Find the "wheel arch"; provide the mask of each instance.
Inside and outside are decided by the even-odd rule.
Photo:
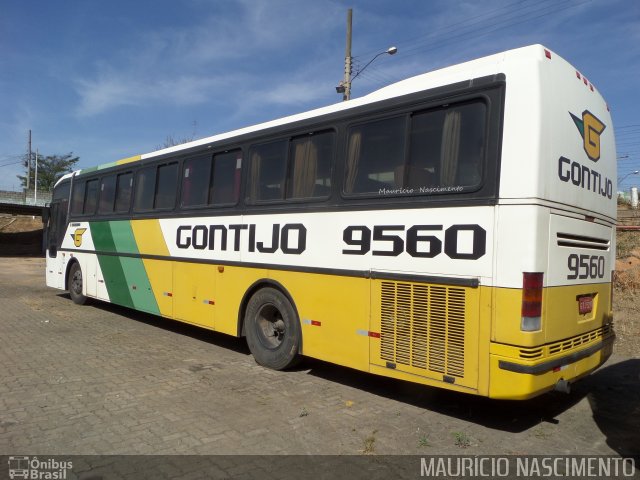
[[[273,288],[279,291],[288,299],[294,311],[297,318],[300,335],[300,344],[298,353],[302,353],[302,345],[303,341],[301,321],[299,313],[296,304],[288,290],[279,282],[272,279],[264,278],[256,281],[247,289],[240,303],[240,307],[238,312],[237,329],[237,336],[242,337],[246,336],[244,323],[246,310],[249,301],[254,294],[263,288]]]
[[[64,288],[65,290],[69,290],[68,279],[69,281],[69,274],[71,269],[74,264],[79,264],[81,269],[82,267],[79,261],[76,257],[71,257],[69,261],[67,263],[65,271],[64,284]]]

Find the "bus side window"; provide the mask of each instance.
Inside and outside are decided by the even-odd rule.
[[[83,214],[94,214],[96,211],[98,195],[99,183],[98,179],[86,181],[85,198],[83,212]]]
[[[486,134],[486,105],[482,102],[475,102],[457,107],[462,117],[459,148],[459,165],[457,175],[457,184],[464,186],[475,186],[480,184],[483,174],[484,147]]]
[[[182,179],[181,200],[180,207],[203,206],[207,204],[208,193],[211,174],[211,155],[204,155],[191,158],[185,160],[183,166]]]
[[[456,105],[447,108],[418,113],[412,116],[410,140],[410,151],[409,162],[402,180],[404,188],[435,187],[470,187],[479,185],[482,175],[482,166],[486,109],[484,102],[475,101],[471,103]]]
[[[298,199],[328,197],[330,193],[331,159],[332,161],[334,136],[333,132],[321,132],[307,135],[293,139],[290,144],[290,154],[289,169],[287,177],[287,198]]]
[[[175,207],[177,181],[178,179],[178,162],[158,166],[157,179],[154,208],[157,209],[171,209]]]
[[[265,144],[253,146],[250,151],[250,156],[251,166],[249,180],[250,184],[249,193],[249,198],[252,202],[284,199],[284,192],[287,158],[287,151],[288,143],[285,139]]]
[[[122,174],[119,174],[117,178],[115,205],[115,209],[116,213],[125,213],[129,211],[130,205],[131,195],[133,184],[133,174],[130,172]]]
[[[112,176],[103,177],[101,181],[100,190],[99,202],[98,209],[98,213],[112,213],[114,210],[115,188],[116,186],[116,175],[110,175]]]
[[[156,166],[150,166],[139,170],[136,174],[136,178],[134,194],[134,211],[142,211],[151,210],[153,206],[155,190],[156,176]]]
[[[402,116],[372,122],[354,127],[349,132],[345,183],[344,184],[344,193],[349,194],[372,193],[380,193],[387,189],[396,187],[396,169],[404,164],[406,117]]]
[[[209,204],[217,205],[228,204],[235,204],[238,198],[240,181],[241,151],[237,150],[214,155],[213,160],[213,173],[209,191]]]
[[[85,182],[74,182],[71,209],[71,214],[82,214],[84,201],[85,191]]]

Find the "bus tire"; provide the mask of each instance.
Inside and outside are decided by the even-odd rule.
[[[300,361],[301,330],[297,314],[288,298],[278,290],[267,287],[259,290],[252,296],[247,305],[245,316],[245,331],[248,346],[258,364],[276,370],[282,370],[293,366]]]
[[[76,262],[74,262],[70,269],[69,273],[68,282],[68,290],[71,298],[74,303],[80,305],[84,305],[87,301],[87,297],[83,293],[83,280],[82,271],[80,265]]]

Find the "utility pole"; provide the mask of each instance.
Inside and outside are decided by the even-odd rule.
[[[32,146],[32,132],[30,128],[28,136],[28,149],[27,168],[27,172],[26,189],[29,190],[30,186],[30,176],[31,168]]]
[[[34,190],[34,204],[37,205],[37,190],[38,186],[37,181],[38,183],[38,154],[39,152],[37,148],[35,158],[35,169]]]
[[[352,32],[352,9],[349,7],[347,15],[347,29],[346,38],[345,61],[345,72],[343,84],[344,86],[343,101],[350,100],[351,84],[351,69],[352,59],[351,54]]]

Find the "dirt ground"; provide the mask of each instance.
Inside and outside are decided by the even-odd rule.
[[[617,337],[616,352],[633,357],[640,357],[640,344],[638,340],[640,333],[640,231],[628,231],[626,232],[618,232],[617,239],[617,250],[616,271],[614,281],[614,319]]]
[[[21,256],[40,255],[42,251],[42,219],[38,216],[16,216],[0,214],[0,256]]]

